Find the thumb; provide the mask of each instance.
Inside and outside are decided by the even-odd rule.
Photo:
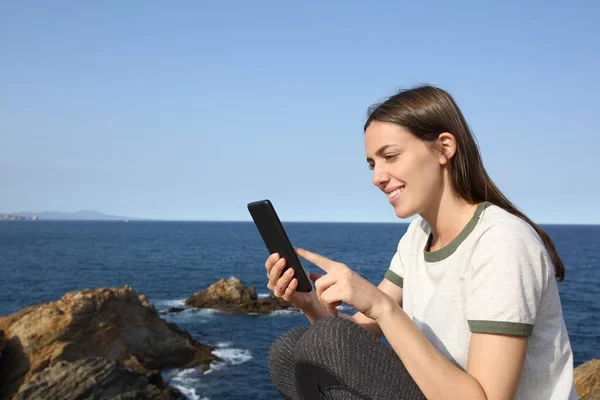
[[[315,281],[323,276],[323,274],[315,273],[310,273],[309,277],[311,281]]]

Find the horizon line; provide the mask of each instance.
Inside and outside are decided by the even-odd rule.
[[[163,219],[137,218],[106,219],[44,219],[20,221],[13,222],[42,222],[47,221],[58,222],[125,222],[129,223],[136,222],[185,222],[208,223],[253,223],[253,220],[234,220],[186,219]],[[282,223],[326,223],[333,224],[337,223],[342,224],[410,224],[411,220],[406,219],[397,221],[338,221],[316,220],[281,220]],[[534,222],[538,225],[563,226],[600,226],[600,223],[560,222]],[[0,222],[9,222],[9,220],[0,220]]]

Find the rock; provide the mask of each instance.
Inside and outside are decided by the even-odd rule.
[[[577,392],[580,399],[591,400],[600,400],[600,359],[593,359],[583,364],[579,365],[574,371],[574,379]]]
[[[61,300],[30,307],[7,317],[0,317],[0,329],[5,332],[6,346],[0,359],[0,398],[7,397],[17,392],[20,386],[33,380],[36,374],[62,361],[72,362],[91,357],[99,357],[116,362],[133,371],[145,373],[165,368],[178,367],[186,368],[202,365],[205,370],[216,357],[211,354],[212,348],[197,342],[187,333],[182,331],[174,324],[169,324],[160,317],[153,306],[139,297],[130,286],[115,289],[98,289],[67,293]]]
[[[165,311],[162,311],[158,314],[166,314],[177,313],[181,312],[185,310],[185,308],[177,307],[170,307],[169,309]]]
[[[163,381],[159,374],[143,374],[131,371],[113,361],[102,358],[85,358],[74,362],[60,361],[45,369],[27,383],[21,386],[19,391],[12,400],[40,399],[53,400],[71,399],[70,400],[98,399],[174,400],[184,397],[178,390],[170,387]]]
[[[186,300],[185,305],[200,308],[208,308],[237,313],[268,313],[277,310],[286,309],[292,307],[291,304],[283,300],[272,295],[263,299],[258,300],[254,286],[244,287],[241,281],[233,276],[226,280],[222,279],[218,281],[205,290],[195,294]]]
[[[194,294],[193,296],[186,300],[185,304],[199,308],[205,308],[210,305],[219,304],[239,304],[243,302],[249,302],[257,299],[254,287],[245,288],[240,280],[234,277],[232,277],[226,280],[222,279],[217,282],[204,291]]]
[[[592,389],[592,391],[582,397],[578,398],[581,400],[600,400],[600,388],[594,388],[596,389]]]
[[[156,310],[153,304],[143,295],[139,295],[139,297],[138,297],[142,306],[148,309],[152,312],[156,312]]]

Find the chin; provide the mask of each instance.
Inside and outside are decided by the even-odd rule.
[[[394,207],[396,216],[401,219],[406,219],[412,217],[416,213],[405,207],[400,206],[396,206]]]

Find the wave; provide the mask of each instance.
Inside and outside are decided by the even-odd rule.
[[[222,360],[211,362],[210,367],[204,374],[208,374],[221,369],[229,365],[237,365],[242,364],[251,360],[254,358],[250,350],[246,349],[231,348],[231,342],[222,342],[215,345],[218,347],[211,352]]]
[[[183,311],[176,313],[165,314],[161,317],[169,322],[172,322],[178,324],[183,323],[204,324],[213,322],[218,317],[217,315],[224,312],[218,310],[212,309],[200,309],[188,308]]]
[[[206,398],[200,399],[199,395],[197,394],[195,389],[193,388],[188,388],[182,385],[174,384],[173,383],[170,385],[177,389],[185,396],[190,400],[203,400],[208,398]]]
[[[254,359],[249,349],[224,348],[219,349],[215,350],[214,349],[212,353],[223,360],[226,364],[233,365],[238,365]]]
[[[278,310],[274,311],[269,314],[271,316],[276,316],[289,315],[296,314],[300,313],[300,311],[295,309],[285,309],[283,310]]]
[[[173,369],[163,371],[163,377],[169,384],[177,389],[189,399],[192,400],[209,400],[207,397],[201,398],[196,391],[196,388],[200,386],[202,371],[202,366],[199,367],[181,370]]]
[[[268,297],[272,294],[270,293],[258,293],[257,296],[258,299],[260,299]]]
[[[185,299],[165,300],[158,300],[153,302],[153,303],[156,307],[160,309],[164,308],[167,309],[173,307],[181,307],[181,308],[185,307],[185,302],[187,299],[183,298]]]

